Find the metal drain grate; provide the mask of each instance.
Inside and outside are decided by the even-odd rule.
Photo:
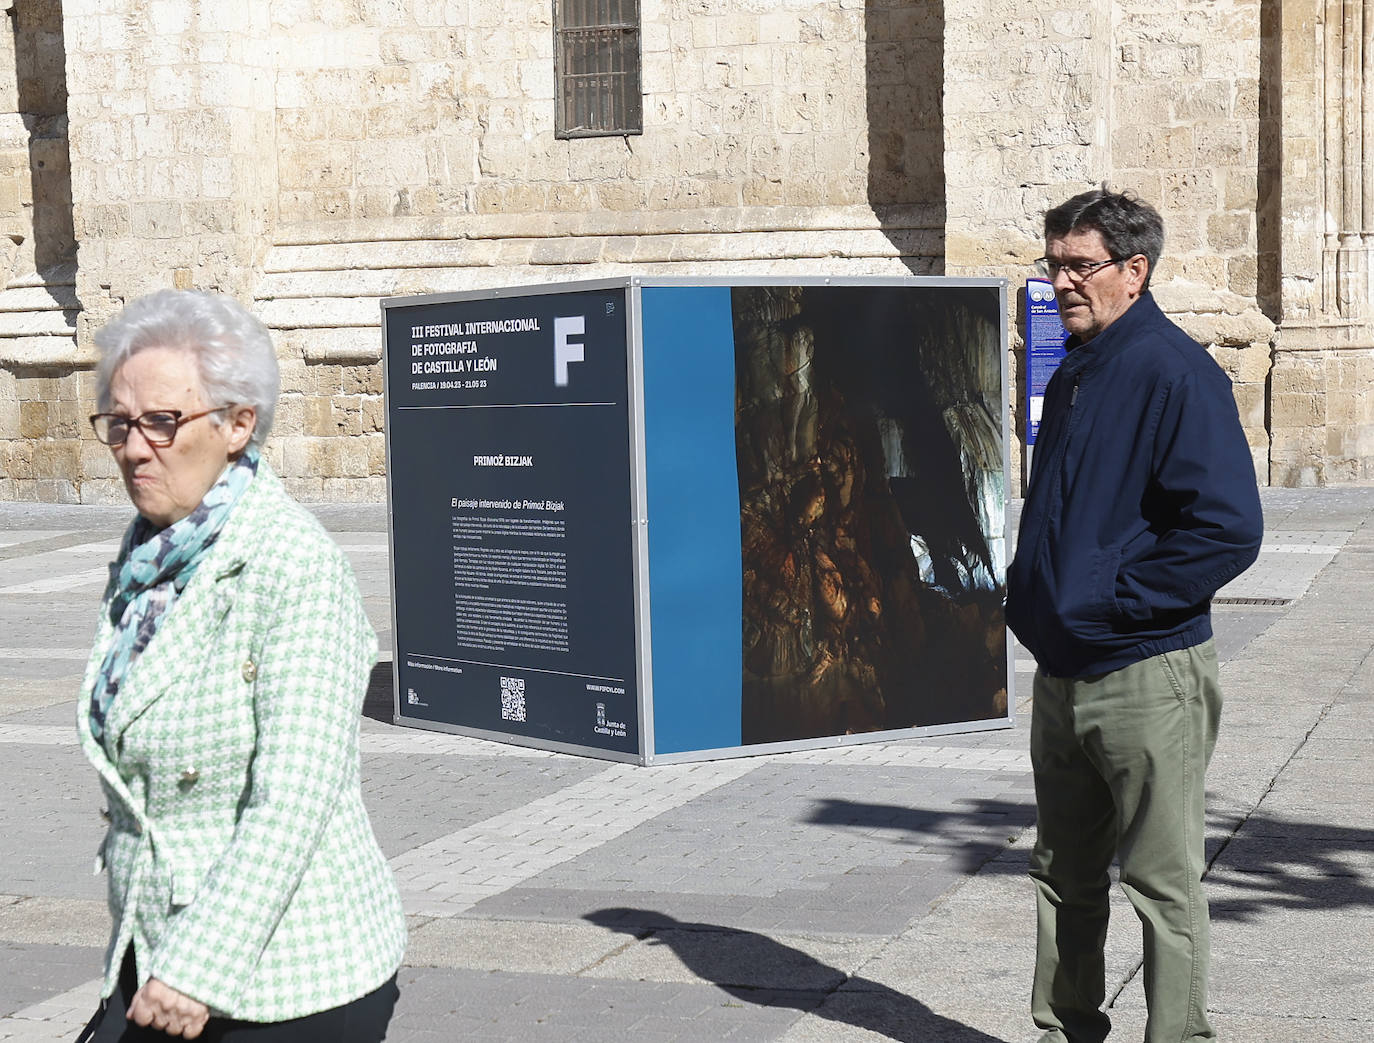
[[[1214,605],[1264,606],[1285,606],[1291,603],[1292,599],[1284,598],[1244,597],[1218,597],[1211,600]]]

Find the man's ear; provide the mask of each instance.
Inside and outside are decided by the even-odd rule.
[[[1126,277],[1126,289],[1133,297],[1141,294],[1148,278],[1150,265],[1148,259],[1142,254],[1134,254],[1123,263],[1123,272]]]
[[[223,425],[227,435],[229,453],[234,456],[242,452],[249,444],[256,426],[256,409],[251,405],[239,404],[229,408]]]

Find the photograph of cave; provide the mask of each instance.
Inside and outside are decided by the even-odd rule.
[[[742,742],[753,745],[1007,717],[1007,664],[1003,610],[1005,502],[1000,297],[996,285],[804,286],[736,287],[731,291],[736,360],[736,446],[740,492],[743,602]]]

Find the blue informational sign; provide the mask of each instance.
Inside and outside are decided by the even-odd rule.
[[[1060,320],[1053,288],[1050,282],[1040,279],[1031,279],[1026,282],[1026,313],[1025,317],[1027,369],[1025,423],[1026,445],[1035,445],[1046,387],[1065,355],[1064,343],[1068,335]]]

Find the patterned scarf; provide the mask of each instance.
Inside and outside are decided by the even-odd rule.
[[[234,464],[228,466],[191,514],[159,531],[141,514],[129,529],[116,562],[118,587],[109,606],[114,630],[110,645],[96,678],[91,706],[91,732],[98,742],[103,740],[105,722],[126,673],[152,640],[159,624],[215,542],[232,509],[255,476],[259,459],[258,449],[251,445]]]

